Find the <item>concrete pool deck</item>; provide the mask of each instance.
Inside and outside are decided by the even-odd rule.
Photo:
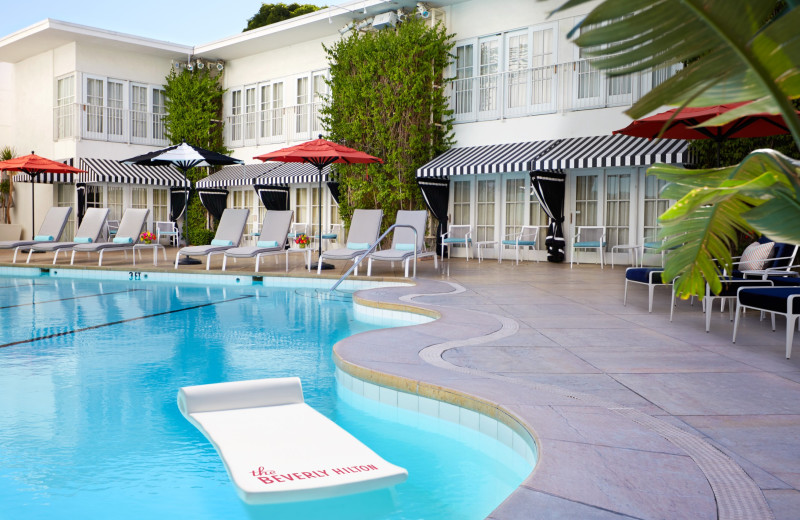
[[[627,307],[622,305],[625,269],[527,262],[466,261],[457,258],[436,271],[430,261],[420,262],[416,286],[360,291],[358,298],[378,306],[420,306],[442,315],[436,322],[399,329],[376,330],[346,339],[336,345],[337,362],[380,383],[458,403],[465,400],[508,413],[532,432],[539,449],[539,464],[522,485],[489,518],[500,520],[529,518],[610,519],[796,519],[800,510],[800,359],[784,359],[784,321],[779,317],[775,334],[754,312],[747,315],[735,345],[731,343],[732,326],[727,313],[713,312],[711,332],[706,334],[700,305],[678,302],[674,322],[669,322],[669,293],[657,290],[652,315],[647,312],[647,290],[641,287],[630,288]],[[103,258],[109,269],[132,269],[119,253]],[[401,276],[400,269],[381,264],[374,266],[377,277]],[[172,270],[171,263],[154,267],[148,251],[136,269]],[[264,262],[263,275],[285,275],[282,258],[279,265]],[[231,273],[252,273],[252,261],[227,266]],[[298,256],[292,258],[291,276],[308,276]],[[96,258],[76,258],[77,267],[97,266]],[[347,266],[342,262],[324,276],[339,277]],[[43,255],[37,266],[49,267],[53,255]],[[11,252],[1,251],[0,262],[10,264]],[[213,262],[211,273],[218,273],[221,259]],[[192,266],[180,272],[202,270],[205,266]],[[167,256],[174,262],[174,249]]]

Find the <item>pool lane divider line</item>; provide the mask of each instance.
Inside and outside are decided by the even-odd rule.
[[[102,328],[145,319],[176,313],[207,307],[219,304],[232,302],[245,299],[253,298],[255,295],[245,295],[239,297],[215,302],[211,302],[173,310],[165,311],[148,315],[91,326],[58,333],[51,334],[34,338],[27,339],[0,345],[0,348],[23,344],[73,334],[84,331]]]
[[[146,289],[125,289],[127,290],[120,291],[101,293],[59,299],[41,301],[7,306],[0,306],[0,309],[4,309],[28,306],[34,306],[40,304],[50,303],[64,301],[86,298],[119,294],[141,291],[146,291]]]
[[[29,283],[31,284],[12,285],[4,286],[0,286],[0,289],[13,288],[21,288],[35,286],[45,286],[50,285],[52,284],[34,283]]]

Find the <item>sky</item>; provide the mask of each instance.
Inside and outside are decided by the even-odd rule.
[[[187,0],[134,0],[124,1],[72,0],[31,0],[23,1],[13,8],[9,4],[16,3],[21,0],[2,0],[6,7],[0,16],[0,38],[18,31],[48,18],[185,45],[197,45],[211,42],[240,33],[250,18],[258,11],[263,2],[259,0],[223,0],[219,1]],[[324,5],[335,5],[347,2],[343,0],[318,1],[312,0],[281,0],[287,4],[294,3]],[[269,0],[265,3],[279,3],[279,0]]]

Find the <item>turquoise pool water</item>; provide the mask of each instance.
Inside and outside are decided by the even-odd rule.
[[[321,301],[294,290],[251,286],[205,286],[34,278],[0,277],[0,500],[0,518],[17,519],[280,519],[335,518],[350,519],[483,519],[518,486],[532,468],[506,446],[479,433],[441,420],[377,404],[336,385],[330,347],[341,338],[376,327],[355,320],[351,302]],[[247,506],[238,499],[214,447],[179,413],[175,397],[180,386],[260,378],[300,376],[307,403],[334,420],[386,459],[409,470],[408,481],[391,489],[322,501],[274,506]]]

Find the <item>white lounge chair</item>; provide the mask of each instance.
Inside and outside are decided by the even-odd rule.
[[[425,251],[424,239],[427,221],[427,211],[413,211],[401,210],[397,212],[396,224],[410,225],[415,229],[400,227],[394,229],[391,248],[371,253],[368,259],[367,276],[371,276],[372,265],[373,261],[402,262],[405,270],[405,277],[409,277],[409,264],[414,258],[416,252],[417,259],[426,256],[433,256],[436,269],[438,266],[437,253]],[[416,229],[416,237],[413,230]]]
[[[214,446],[223,462],[240,498],[248,504],[267,504],[321,499],[374,490],[402,483],[407,479],[407,471],[388,462],[335,423],[304,403],[301,381],[295,377],[218,383],[180,388],[178,395],[178,406],[181,412]]]
[[[222,271],[226,270],[227,258],[256,258],[255,267],[255,272],[258,272],[260,260],[262,256],[281,254],[285,252],[288,231],[294,215],[294,211],[267,210],[259,234],[259,238],[255,246],[239,247],[226,250],[223,258]],[[288,253],[287,256],[287,267],[288,265]]]
[[[113,239],[108,242],[84,243],[75,245],[72,249],[70,264],[74,263],[75,254],[79,252],[92,253],[99,253],[99,257],[98,266],[102,266],[103,253],[111,251],[122,251],[127,255],[127,250],[133,250],[134,246],[139,240],[140,234],[145,227],[149,209],[144,209],[128,208],[124,213]]]
[[[30,240],[0,241],[0,249],[9,249],[14,248],[14,254],[12,263],[16,262],[17,253],[21,249],[36,243],[45,242],[56,242],[60,239],[72,209],[71,207],[51,207],[46,214],[37,234]]]
[[[356,209],[354,212],[347,238],[346,247],[342,248],[333,249],[323,252],[318,261],[318,269],[317,273],[320,274],[322,266],[323,260],[351,260],[356,261],[367,252],[372,245],[376,242],[379,235],[381,222],[383,214],[382,210],[374,210]],[[355,276],[359,273],[356,265]]]
[[[215,236],[210,245],[191,246],[182,248],[177,252],[175,260],[175,269],[178,268],[180,256],[207,256],[206,269],[209,271],[211,256],[217,254],[222,254],[227,250],[239,246],[249,214],[249,209],[225,209],[220,220]]]
[[[88,208],[72,242],[38,242],[29,246],[29,252],[27,258],[26,263],[30,263],[31,255],[35,252],[54,252],[53,263],[55,265],[60,251],[70,250],[75,246],[82,243],[93,243],[98,241],[103,234],[106,224],[106,220],[109,213],[109,208]]]

